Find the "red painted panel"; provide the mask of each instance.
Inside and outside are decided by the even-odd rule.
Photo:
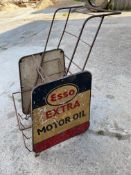
[[[48,139],[40,143],[33,145],[33,151],[37,153],[38,153],[47,149],[55,145],[73,137],[84,132],[89,128],[90,122],[87,122],[83,124],[73,128],[62,133]]]

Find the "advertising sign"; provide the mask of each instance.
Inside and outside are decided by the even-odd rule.
[[[45,83],[50,82],[54,80],[56,80],[63,77],[65,74],[65,65],[64,52],[60,49],[54,49],[56,50],[52,50],[44,52],[44,58],[42,58],[42,56],[43,52],[29,55],[27,56],[22,57],[19,62],[20,81],[21,89],[22,107],[22,109],[23,113],[27,115],[30,114],[31,104],[31,100],[30,98],[33,87],[34,89],[34,85],[36,86],[40,84],[43,80],[43,78]],[[52,66],[53,64],[53,68]]]
[[[72,137],[84,132],[88,129],[89,125],[90,113],[91,86],[92,77],[89,72],[85,71],[85,72],[80,73],[66,77],[62,79],[45,84],[37,87],[33,90],[32,95],[32,104],[33,136],[33,151],[38,153],[47,149],[51,147]]]

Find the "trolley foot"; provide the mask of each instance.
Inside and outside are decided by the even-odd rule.
[[[40,153],[35,153],[35,157],[39,157],[40,155]]]

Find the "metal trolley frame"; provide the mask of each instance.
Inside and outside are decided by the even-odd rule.
[[[75,12],[81,13],[81,10],[84,9],[84,6],[76,6],[72,7],[66,7],[57,9],[54,14],[51,23],[49,31],[45,45],[44,50],[41,54],[41,59],[40,68],[43,63],[44,58],[49,44],[49,42],[51,39],[51,34],[53,30],[54,24],[56,19],[56,15],[60,12],[62,12],[66,10],[66,17],[63,29],[60,36],[59,35],[59,39],[58,43],[54,49],[57,49],[61,48],[61,44],[65,35],[66,34],[71,36],[72,37],[76,38],[76,41],[75,46],[73,49],[73,51],[71,57],[68,57],[64,52],[65,59],[69,60],[68,61],[68,64],[65,69],[65,76],[72,74],[72,70],[71,67],[72,65],[76,67],[78,71],[78,72],[83,71],[85,70],[87,63],[88,60],[92,51],[93,47],[99,32],[103,22],[104,18],[108,16],[121,14],[119,13],[121,12],[117,12],[102,10],[98,9],[99,12],[98,12],[94,14],[93,13],[89,8],[87,11],[87,17],[84,21],[78,34],[79,35],[76,35],[68,31],[67,32],[67,27],[70,20],[70,15]],[[32,148],[31,137],[32,139],[31,132],[32,124],[31,113],[27,114],[23,114],[23,111],[19,112],[19,108],[21,108],[17,106],[17,96],[21,96],[21,93],[23,92],[16,92],[12,94],[15,111],[19,128],[19,129],[22,133],[23,138],[25,147],[28,151],[32,152]],[[88,43],[83,40],[82,39],[82,35],[86,25],[87,25],[87,23],[93,19],[97,19],[95,18],[99,18],[100,20],[96,30],[95,33],[94,37],[90,45],[89,43]],[[81,66],[77,64],[74,60],[75,55],[77,50],[80,43],[81,42],[86,45],[89,49],[87,53],[87,55],[83,65]],[[38,71],[37,70],[38,74],[37,80],[41,77],[43,83],[45,77],[42,77],[41,73]]]

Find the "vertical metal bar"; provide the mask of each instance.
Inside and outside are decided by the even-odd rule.
[[[74,56],[78,47],[79,43],[81,37],[85,26],[87,22],[90,18],[91,17],[87,18],[84,22],[79,35],[74,49],[71,59],[69,65],[67,69],[67,75],[68,73],[70,68],[73,60],[74,58]]]
[[[57,49],[59,48],[64,35],[67,25],[71,11],[71,9],[70,7],[67,17],[63,31],[60,39],[58,44]]]
[[[87,58],[82,69],[83,72],[85,68],[88,60],[90,56],[92,50],[97,37],[99,32],[104,19],[104,15],[103,17],[102,15],[101,20],[96,33],[93,41],[91,45],[90,49],[88,53]]]
[[[73,7],[66,7],[57,9],[54,13],[50,27],[49,31],[46,42],[44,50],[44,52],[46,51],[49,40],[51,32],[54,22],[56,15],[58,11],[63,10],[70,9],[70,10],[74,8],[81,8],[85,6],[75,6]],[[44,53],[43,53],[42,57],[44,57]]]
[[[13,101],[15,112],[18,125],[19,129],[20,130],[21,130],[20,123],[18,122],[20,122],[18,117],[17,108],[16,106],[14,94],[12,94]]]
[[[46,51],[49,40],[51,32],[54,22],[56,14],[58,10],[56,10],[53,16],[53,17],[50,27],[49,31],[46,42],[44,50],[44,53]],[[43,57],[43,56],[42,55],[42,57]]]
[[[25,148],[30,152],[31,152],[33,151],[29,149],[26,144],[25,140],[25,136],[22,130],[22,134],[24,143]]]
[[[76,45],[73,52],[71,59],[71,60],[67,69],[67,73],[68,73],[70,68],[75,55],[77,49],[82,35],[83,33],[83,31],[87,22],[93,18],[99,17],[103,18],[102,19],[97,32],[94,40],[92,41],[94,41],[93,44],[94,46],[94,43],[98,34],[99,31],[104,18],[104,16],[100,15],[98,15],[94,16],[96,15],[92,16],[86,19],[84,22],[79,35],[78,40],[77,39]],[[91,51],[90,52],[91,54]],[[89,55],[90,57],[90,54]]]

